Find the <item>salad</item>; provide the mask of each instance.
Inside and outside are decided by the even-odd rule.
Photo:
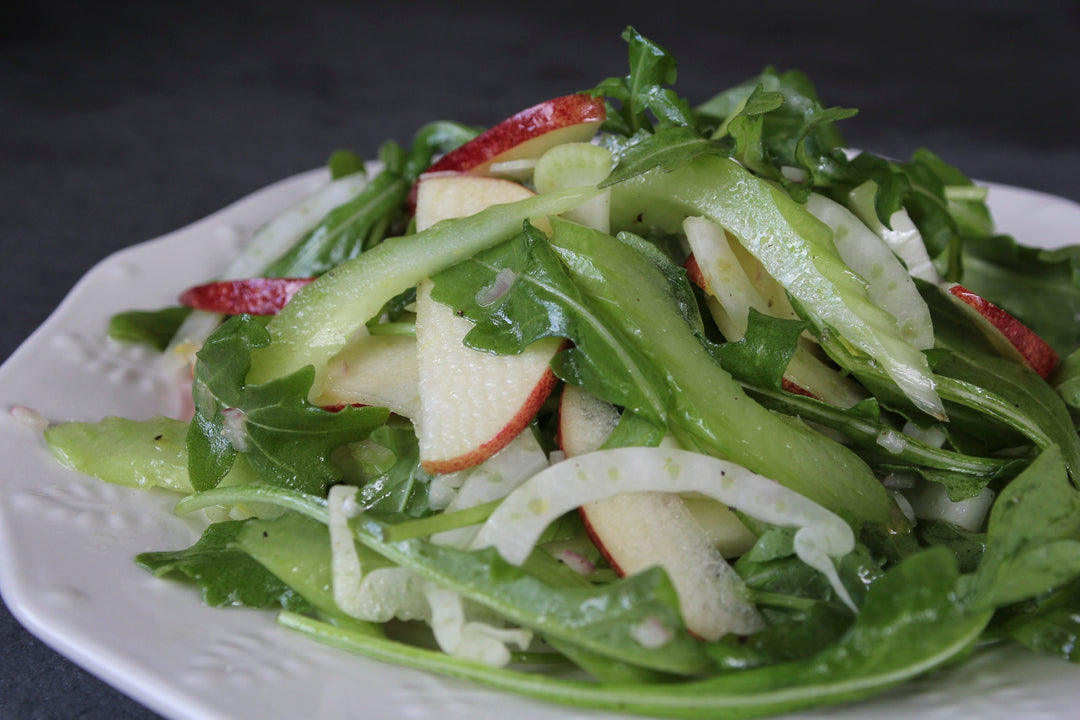
[[[197,583],[206,604],[276,609],[280,625],[345,650],[550,701],[659,717],[752,718],[858,699],[963,659],[986,643],[1015,643],[1073,661],[1080,608],[1080,354],[1080,249],[1036,250],[994,232],[984,189],[927,150],[901,162],[846,148],[837,125],[856,111],[824,106],[805,75],[771,69],[696,106],[674,90],[675,61],[667,51],[628,27],[629,72],[583,92],[541,102],[484,131],[444,120],[421,127],[408,148],[388,141],[370,167],[349,151],[332,154],[328,183],[260,228],[220,276],[183,292],[178,307],[126,312],[111,319],[110,336],[159,348],[161,372],[191,379],[190,418],[57,423],[44,430],[49,448],[63,465],[112,483],[178,492],[177,513],[204,512],[210,522],[190,549],[149,548],[135,560],[150,573]]]

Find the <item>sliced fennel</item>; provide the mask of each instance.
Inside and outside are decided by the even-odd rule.
[[[811,193],[805,206],[817,218],[833,230],[833,241],[843,260],[867,282],[867,294],[870,301],[896,318],[901,335],[920,351],[932,348],[934,344],[933,328],[928,307],[918,291],[910,274],[885,242],[845,207],[817,193]]]
[[[696,492],[726,504],[753,518],[778,526],[799,528],[794,537],[795,552],[802,561],[825,575],[839,598],[854,610],[854,604],[840,580],[833,561],[854,549],[854,534],[846,522],[828,510],[776,482],[732,463],[690,451],[668,448],[627,447],[593,452],[565,460],[538,474],[509,495],[478,532],[473,548],[493,546],[509,562],[521,565],[529,555],[545,528],[557,517],[588,502],[627,492]]]
[[[928,253],[921,234],[906,210],[902,209],[893,213],[889,220],[889,226],[884,225],[877,216],[874,202],[878,187],[873,181],[868,181],[851,190],[848,197],[849,207],[873,232],[877,234],[906,265],[909,274],[913,277],[937,284],[943,281]]]

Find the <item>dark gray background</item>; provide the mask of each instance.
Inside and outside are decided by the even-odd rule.
[[[842,125],[850,144],[902,158],[925,145],[977,178],[1025,186],[1080,200],[1080,2],[1049,2],[755,2],[691,4],[692,12],[670,0],[648,4],[550,1],[539,3],[409,2],[380,5],[317,2],[177,3],[7,2],[0,11],[0,251],[0,359],[6,358],[48,315],[84,271],[115,250],[183,226],[275,180],[322,164],[330,151],[343,146],[369,156],[386,137],[406,143],[420,123],[439,117],[486,125],[547,97],[587,88],[606,76],[625,74],[626,60],[620,30],[629,23],[670,49],[680,61],[679,90],[696,102],[771,65],[807,71],[827,104],[861,108],[860,115]],[[150,718],[155,716],[36,642],[0,605],[0,718]]]

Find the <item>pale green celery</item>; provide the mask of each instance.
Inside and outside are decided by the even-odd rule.
[[[188,423],[160,416],[141,421],[117,417],[107,417],[97,422],[71,422],[50,426],[43,432],[47,446],[56,459],[66,467],[113,484],[144,489],[158,487],[185,494],[193,492],[188,472],[188,456],[186,440]],[[256,483],[259,478],[245,461],[235,464],[223,480],[225,484]]]
[[[610,151],[601,146],[586,142],[559,144],[545,152],[539,159],[534,170],[533,181],[537,191],[542,193],[572,187],[599,185],[607,176],[613,167],[613,159]],[[607,233],[610,227],[610,192],[605,190],[598,196],[565,214],[565,218]]]
[[[830,230],[784,192],[726,157],[702,156],[676,170],[664,172],[655,169],[612,186],[612,228],[632,230],[656,226],[669,232],[679,232],[685,217],[699,215],[708,217],[733,235],[798,302],[820,332],[834,332],[877,362],[921,411],[943,420],[945,413],[924,355],[901,336],[894,318],[868,300],[864,283],[841,259],[832,242]]]
[[[679,312],[667,277],[642,253],[618,239],[571,223],[557,223],[551,242],[567,266],[576,284],[596,301],[595,306],[625,331],[669,376],[668,388],[656,388],[659,413],[668,419],[670,429],[686,447],[694,447],[732,461],[785,485],[856,524],[866,521],[890,522],[894,502],[865,464],[850,450],[814,431],[771,412],[746,396],[737,382],[721,368]]]
[[[318,397],[324,381],[327,363],[357,329],[378,313],[387,302],[424,278],[518,233],[526,219],[561,214],[598,195],[596,188],[577,188],[536,196],[517,202],[494,206],[469,217],[444,221],[414,235],[388,239],[361,255],[328,272],[301,290],[269,324],[272,344],[253,353],[248,382],[259,383],[287,375],[307,365],[315,366],[316,376],[309,397]]]

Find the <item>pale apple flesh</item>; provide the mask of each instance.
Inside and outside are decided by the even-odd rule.
[[[696,636],[711,641],[730,633],[748,634],[761,628],[762,622],[755,608],[746,598],[745,587],[681,497],[676,493],[649,492],[621,494],[583,505],[580,514],[594,543],[614,570],[625,577],[655,566],[662,567],[675,587],[686,626]],[[598,450],[619,419],[616,409],[575,386],[567,385],[560,400],[559,439],[562,450],[568,457]],[[745,534],[739,541],[743,550],[753,543],[753,536],[743,527]]]
[[[549,364],[564,342],[561,338],[547,338],[532,344],[518,355],[500,355],[478,351],[464,345],[464,338],[474,324],[430,297],[432,283],[427,279],[418,287],[416,307],[416,334],[420,412],[415,419],[422,467],[429,473],[449,473],[475,466],[497,453],[528,426],[558,381]],[[443,174],[423,178],[418,187],[416,215],[417,227],[422,230],[444,219],[470,215],[494,204],[516,201],[533,194],[528,188],[509,180],[462,174]]]
[[[416,342],[414,337],[394,335],[365,335],[352,342],[330,361],[323,391],[315,403],[323,407],[333,408],[351,405],[368,405],[388,408],[392,412],[411,419],[420,416],[419,378]]]

